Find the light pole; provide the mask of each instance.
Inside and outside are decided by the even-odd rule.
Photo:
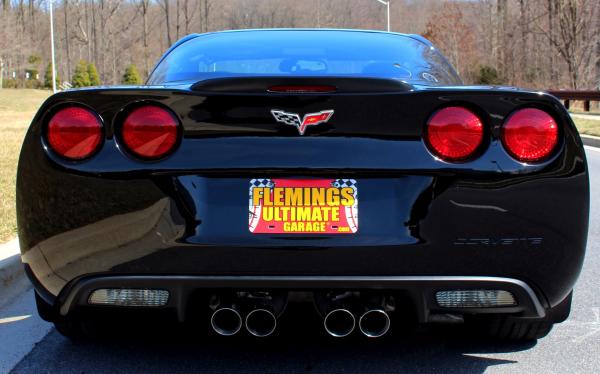
[[[52,85],[53,93],[56,93],[56,81],[55,58],[54,38],[53,23],[53,0],[49,0],[50,27],[51,49],[51,57],[52,79]]]
[[[387,6],[387,31],[390,32],[390,2],[391,0],[386,1],[382,0],[376,0],[380,3]]]

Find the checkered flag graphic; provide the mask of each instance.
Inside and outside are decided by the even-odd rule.
[[[252,179],[250,182],[251,185],[255,187],[268,187],[270,188],[274,186],[274,184],[272,180],[270,179]]]
[[[261,206],[254,206],[252,193],[253,188],[258,187],[266,187],[270,188],[274,187],[274,183],[271,179],[263,178],[250,179],[249,198],[249,228],[251,232],[253,232],[260,220],[261,210]]]
[[[352,179],[336,179],[332,184],[333,187],[339,188],[346,187],[350,187],[354,188],[355,184],[356,186],[356,181]]]
[[[297,127],[301,127],[302,121],[299,115],[298,114],[283,112],[285,111],[276,110],[272,110],[271,112],[274,117],[277,121],[288,125],[292,125]]]

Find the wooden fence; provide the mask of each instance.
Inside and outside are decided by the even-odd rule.
[[[590,101],[596,101],[600,102],[600,91],[589,91],[567,90],[556,90],[558,91],[550,90],[549,93],[564,101],[564,104],[567,109],[569,109],[571,101],[584,101],[584,111],[589,112],[590,110]]]

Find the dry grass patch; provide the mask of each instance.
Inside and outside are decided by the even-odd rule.
[[[7,241],[16,235],[15,194],[16,172],[18,159],[24,135],[34,114],[45,99],[50,95],[50,91],[38,90],[14,89],[0,89],[0,96],[0,243]]]
[[[573,119],[580,134],[584,134],[596,136],[600,136],[600,120],[583,119],[583,118],[574,117]]]

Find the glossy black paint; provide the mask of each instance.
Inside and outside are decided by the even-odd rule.
[[[266,77],[187,82],[158,86],[93,88],[56,93],[44,103],[31,124],[21,151],[17,181],[17,208],[22,257],[38,293],[52,303],[81,281],[91,277],[130,276],[295,276],[489,276],[517,279],[532,287],[546,309],[559,304],[571,292],[582,265],[586,244],[589,204],[588,172],[583,147],[572,121],[559,100],[547,94],[511,88],[485,87],[433,87],[412,85],[383,79],[336,77]],[[347,177],[358,180],[359,208],[359,231],[352,235],[302,235],[288,236],[252,235],[248,230],[248,186],[252,177],[323,178]],[[182,123],[182,140],[174,152],[161,160],[149,161],[133,158],[119,142],[120,126],[129,109],[146,102],[162,105],[172,110]],[[426,121],[435,110],[450,105],[464,105],[479,115],[485,124],[486,140],[475,158],[458,163],[447,163],[432,156],[422,138]],[[521,164],[508,155],[499,140],[501,125],[512,112],[523,107],[537,107],[550,113],[560,126],[560,143],[551,158],[536,164]],[[102,119],[106,138],[98,152],[86,160],[75,162],[62,159],[45,145],[45,129],[52,113],[63,105],[79,104],[94,110]],[[302,114],[332,109],[336,112],[326,124],[309,127],[302,137],[294,127],[276,122],[270,112],[273,108]],[[267,92],[275,84],[324,84],[337,87],[336,92],[292,94]]]
[[[508,89],[478,88],[414,88],[408,92],[372,95],[366,93],[315,95],[262,94],[204,95],[182,86],[175,88],[115,88],[69,91],[52,96],[41,108],[26,137],[19,166],[17,199],[19,230],[23,258],[42,287],[55,297],[69,281],[91,274],[306,275],[476,275],[513,277],[529,283],[553,306],[571,291],[580,269],[585,248],[588,214],[588,183],[585,156],[576,130],[559,102],[549,95]],[[354,235],[333,237],[252,235],[247,228],[247,192],[250,177],[327,177],[350,176],[359,182],[360,230]],[[162,103],[180,116],[184,129],[180,147],[166,159],[153,162],[137,160],[122,150],[115,135],[123,112],[142,101]],[[459,103],[475,109],[483,118],[490,135],[485,149],[476,160],[454,164],[434,159],[420,138],[427,118],[436,108]],[[80,103],[96,110],[105,122],[106,138],[101,150],[87,161],[68,162],[43,147],[43,131],[53,107],[66,103]],[[550,161],[525,166],[507,155],[497,137],[503,119],[518,107],[538,106],[552,113],[561,125],[561,145]],[[270,117],[271,107],[303,111],[335,109],[335,115],[327,125],[310,128],[304,138]],[[540,245],[530,245],[525,241],[500,241],[509,238],[542,238]],[[465,245],[460,238],[490,239]]]

